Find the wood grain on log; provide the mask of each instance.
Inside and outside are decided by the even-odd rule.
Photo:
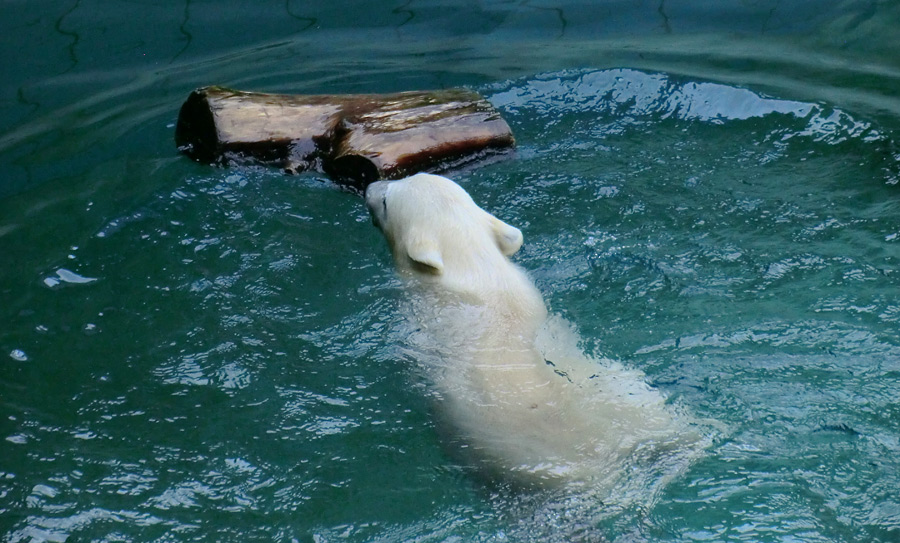
[[[176,128],[176,145],[187,155],[201,162],[220,165],[258,163],[275,165],[292,172],[312,170],[328,173],[339,182],[361,189],[374,180],[399,178],[420,171],[434,171],[462,165],[511,148],[515,142],[508,125],[490,103],[473,91],[457,89],[376,95],[292,95],[245,92],[218,87],[205,87],[194,91],[182,106]]]

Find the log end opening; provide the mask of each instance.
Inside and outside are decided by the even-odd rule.
[[[350,187],[355,190],[363,192],[370,183],[377,181],[382,177],[380,170],[374,162],[368,158],[364,156],[356,154],[345,154],[341,156],[329,161],[325,165],[326,173],[334,179],[337,183]]]
[[[201,88],[192,92],[182,106],[178,118],[175,131],[175,142],[178,149],[194,160],[205,163],[214,163],[222,156],[216,123],[212,109],[207,99],[206,88]]]

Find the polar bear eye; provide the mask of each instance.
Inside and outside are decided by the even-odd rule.
[[[386,196],[387,195],[383,196],[382,201],[383,213],[386,218],[387,212],[387,207]]]

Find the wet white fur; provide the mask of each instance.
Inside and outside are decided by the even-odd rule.
[[[373,183],[366,192],[366,202],[375,222],[388,240],[398,272],[407,280],[419,332],[415,342],[435,388],[440,419],[445,423],[451,440],[470,462],[495,476],[529,484],[585,484],[609,490],[630,466],[651,466],[698,447],[698,435],[685,418],[676,414],[657,390],[647,385],[642,373],[611,361],[591,359],[581,352],[576,331],[561,318],[549,318],[542,297],[524,271],[509,260],[522,244],[522,232],[482,210],[460,186],[442,176],[419,174],[400,181]]]

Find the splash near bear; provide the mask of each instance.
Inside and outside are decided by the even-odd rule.
[[[577,332],[561,318],[549,316],[542,296],[525,272],[509,260],[523,244],[522,232],[480,208],[464,189],[446,177],[420,174],[399,181],[371,183],[366,192],[366,205],[390,247],[397,270],[406,283],[417,332],[412,340],[433,390],[438,418],[451,446],[480,471],[500,480],[539,486],[579,485],[607,491],[626,485],[623,474],[642,470],[655,480],[671,476],[701,449],[701,437],[688,418],[667,405],[664,396],[646,383],[643,374],[612,361],[589,358],[579,350]]]

